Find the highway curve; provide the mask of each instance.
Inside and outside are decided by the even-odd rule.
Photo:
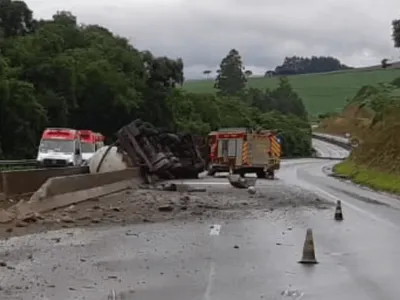
[[[399,254],[400,202],[396,198],[370,191],[328,176],[335,161],[316,159],[285,160],[276,181],[259,180],[256,187],[257,193],[253,196],[242,190],[233,190],[224,178],[205,178],[185,182],[208,188],[207,192],[196,196],[217,204],[212,213],[179,220],[173,216],[160,222],[136,224],[110,225],[93,228],[68,228],[62,230],[10,238],[1,242],[0,257],[0,299],[88,299],[92,300],[107,299],[107,295],[113,287],[125,299],[156,300],[225,300],[264,299],[356,300],[399,299],[400,287],[396,284],[400,268]],[[305,234],[308,227],[313,229],[318,265],[307,267],[296,262],[301,258]],[[347,154],[336,146],[317,141],[315,145],[321,155],[342,156]],[[344,220],[339,222],[333,220],[334,204],[338,200],[342,200]]]

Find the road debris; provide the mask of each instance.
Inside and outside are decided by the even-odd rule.
[[[204,188],[198,188],[191,186],[187,184],[179,184],[172,183],[168,184],[161,184],[158,186],[156,186],[152,189],[167,191],[187,192],[204,192],[208,191]]]
[[[14,215],[10,212],[9,212],[4,209],[0,209],[0,223],[3,224],[7,223],[14,219]]]
[[[250,187],[254,187],[255,184],[257,180],[257,178],[252,178],[248,177],[246,178],[242,177],[238,174],[229,174],[228,177],[229,182],[233,187],[241,189],[245,189]]]
[[[248,190],[249,194],[250,194],[254,195],[256,192],[255,187],[254,186],[250,186],[249,188],[248,186]]]
[[[257,188],[257,194],[249,194],[248,189],[237,189],[224,185],[206,185],[206,192],[197,193],[197,187],[205,189],[202,185],[195,185],[196,189],[189,188],[187,192],[167,191],[160,188],[148,189],[134,189],[103,197],[89,200],[77,204],[40,214],[33,214],[22,222],[11,222],[4,224],[0,224],[0,238],[64,228],[122,225],[144,223],[164,222],[170,220],[183,220],[198,219],[203,220],[215,218],[230,219],[241,219],[256,213],[271,213],[278,209],[286,210],[311,207],[309,208],[326,209],[332,207],[331,203],[323,200],[315,201],[315,195],[300,188],[288,185],[282,182],[262,181],[267,185]],[[191,187],[189,183],[185,185]]]

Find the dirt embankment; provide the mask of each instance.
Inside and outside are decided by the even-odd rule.
[[[381,120],[372,126],[372,123],[375,113],[371,110],[367,108],[361,108],[356,104],[347,106],[341,115],[328,118],[321,123],[320,129],[327,133],[344,135],[346,133],[350,133],[353,138],[360,142],[359,146],[353,150],[350,158],[354,163],[386,172],[400,174],[400,136],[398,133],[400,130],[400,109],[396,106],[388,107],[382,115]]]
[[[400,135],[398,134],[400,131],[400,108],[393,108],[385,113],[383,117],[383,120],[372,127],[362,136],[362,143],[352,153],[351,158],[355,163],[369,167],[392,174],[400,175]]]
[[[319,129],[327,133],[338,134],[350,133],[353,141],[358,141],[358,146],[352,152],[348,160],[337,165],[334,168],[336,173],[347,177],[358,184],[365,185],[375,189],[396,193],[400,193],[400,137],[398,133],[400,130],[400,88],[396,88],[392,85],[383,85],[376,87],[363,87],[358,93],[351,103],[344,110],[340,115],[333,116],[324,120]]]
[[[248,193],[247,189],[241,190],[225,185],[208,187],[206,191],[188,192],[182,192],[151,190],[146,188],[127,190],[117,194],[90,200],[72,206],[61,208],[45,213],[35,215],[23,221],[0,224],[0,238],[7,238],[13,236],[59,229],[64,228],[120,225],[151,222],[163,222],[171,220],[182,220],[199,219],[204,220],[212,218],[233,219],[242,218],[257,211],[267,212],[277,209],[296,209],[300,207],[309,207],[319,209],[331,208],[332,204],[319,199],[313,194],[298,188],[289,186],[276,180],[267,182],[266,187],[258,188],[254,195]]]
[[[350,104],[345,108],[341,114],[335,115],[322,120],[318,129],[319,131],[330,134],[343,135],[350,133],[355,136],[363,135],[368,129],[375,115],[373,111],[367,108],[362,108],[357,104]]]

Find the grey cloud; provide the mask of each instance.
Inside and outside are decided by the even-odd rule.
[[[116,0],[109,2],[104,0],[96,1],[31,0],[27,2],[38,15],[47,17],[57,10],[71,10],[82,23],[98,23],[109,28],[114,32],[129,38],[136,48],[149,49],[157,55],[167,55],[173,57],[180,57],[184,59],[187,79],[201,73],[201,69],[214,69],[231,48],[236,48],[241,54],[245,64],[257,69],[270,69],[281,63],[285,56],[298,55],[306,56],[317,55],[332,55],[351,65],[359,65],[378,64],[383,57],[398,57],[400,52],[394,49],[390,36],[391,20],[397,17],[396,13],[400,7],[398,0],[384,0],[379,3],[371,0],[323,0],[319,1],[309,0],[205,0],[199,1],[163,0]]]

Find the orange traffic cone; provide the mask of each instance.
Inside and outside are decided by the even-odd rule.
[[[311,228],[307,229],[306,236],[304,244],[303,249],[302,259],[298,263],[305,264],[316,264],[318,263],[316,259],[314,245],[312,230]]]
[[[338,199],[335,211],[334,219],[337,221],[342,221],[343,219],[343,214],[342,212],[341,201],[339,200]]]

